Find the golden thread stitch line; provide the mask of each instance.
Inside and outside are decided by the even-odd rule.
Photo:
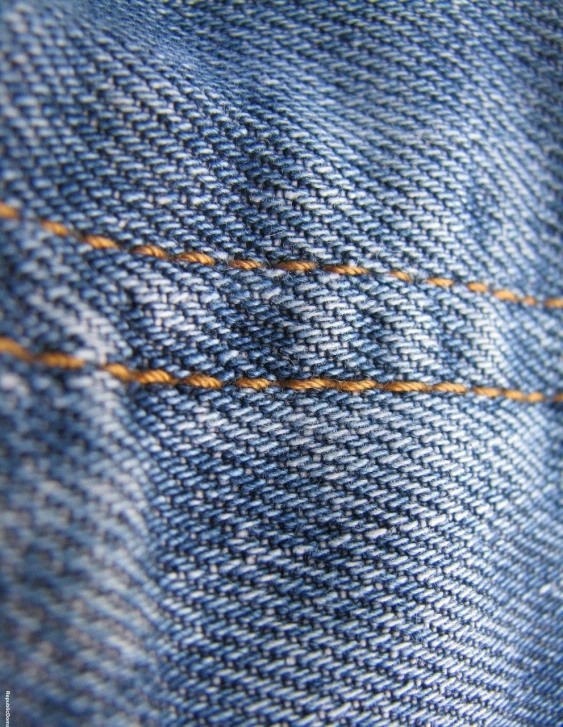
[[[173,262],[187,262],[211,266],[221,264],[231,268],[247,270],[262,269],[282,270],[286,272],[307,273],[316,270],[334,274],[355,276],[360,275],[375,275],[374,271],[362,266],[342,264],[320,264],[309,261],[281,261],[277,263],[269,264],[255,260],[235,259],[227,262],[219,261],[208,254],[196,251],[190,251],[177,254],[171,254],[156,245],[139,245],[129,249],[122,248],[118,243],[106,237],[93,234],[82,234],[59,222],[43,220],[38,223],[42,228],[58,236],[69,236],[96,249],[114,249],[133,254],[149,256]],[[481,282],[464,282],[442,277],[431,277],[418,281],[405,271],[392,270],[380,275],[388,275],[407,283],[414,284],[421,283],[440,288],[464,287],[471,292],[490,295],[501,301],[531,306],[538,306],[563,309],[563,297],[551,297],[541,301],[531,296],[521,295],[506,289],[494,289]],[[0,202],[0,218],[11,220],[21,220],[21,213],[16,207]]]
[[[258,391],[273,388],[287,389],[297,391],[324,390],[335,390],[348,393],[360,393],[372,390],[377,390],[400,394],[414,392],[431,394],[436,393],[449,393],[457,395],[466,395],[471,394],[491,398],[504,398],[524,403],[563,402],[563,392],[551,396],[538,392],[528,393],[518,390],[495,387],[470,387],[453,382],[441,382],[434,384],[412,381],[402,381],[380,382],[373,379],[353,380],[344,380],[325,378],[274,380],[263,377],[250,378],[242,377],[230,382],[225,382],[218,378],[197,372],[185,377],[175,377],[164,369],[142,370],[132,369],[121,363],[109,363],[95,367],[124,382],[136,382],[142,385],[158,384],[175,387],[180,386],[190,386],[199,388],[218,389],[228,385]],[[9,337],[0,337],[0,353],[5,353],[29,363],[38,363],[49,367],[76,370],[87,366],[87,362],[83,359],[61,352],[48,352],[34,354]]]

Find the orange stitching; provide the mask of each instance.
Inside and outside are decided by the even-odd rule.
[[[389,275],[398,279],[404,282],[410,283],[414,282],[412,276],[407,273],[403,271],[402,271],[393,270],[388,273]]]
[[[152,245],[141,245],[132,248],[131,253],[155,257],[161,259],[168,259],[168,254],[164,250],[156,246]]]
[[[264,269],[281,270],[286,272],[307,273],[315,270],[340,275],[374,275],[374,271],[362,266],[343,264],[320,264],[310,261],[282,261],[270,264],[255,260],[236,259],[225,262],[217,260],[206,253],[191,251],[173,254],[156,245],[139,245],[127,250],[114,241],[106,237],[93,234],[82,234],[59,222],[43,220],[39,224],[47,231],[58,236],[69,236],[96,249],[117,249],[125,252],[153,257],[173,262],[188,262],[211,266],[220,263],[232,268],[245,270]],[[481,294],[488,294],[504,302],[563,309],[563,298],[551,297],[541,301],[531,296],[518,294],[506,289],[493,289],[483,282],[472,282],[466,283],[443,277],[431,277],[418,281],[406,271],[392,270],[386,273],[382,273],[411,284],[419,282],[436,287],[447,288],[454,286],[463,286],[469,291]],[[16,207],[0,202],[0,218],[12,220],[21,220],[21,213]]]
[[[20,214],[18,209],[12,206],[6,204],[0,201],[0,217],[5,219],[20,220]]]
[[[256,269],[268,267],[265,264],[258,261],[253,260],[239,259],[235,259],[228,262],[228,266],[232,268],[247,270],[251,270]]]
[[[50,367],[53,367],[69,369],[79,369],[83,367],[85,362],[81,359],[61,352],[46,352],[33,357],[33,360]]]
[[[89,234],[91,235],[86,235],[82,238],[85,243],[96,249],[120,249],[120,246],[114,241],[105,237],[99,235]]]
[[[263,377],[252,378],[242,377],[230,382],[225,382],[215,377],[199,372],[183,377],[176,377],[164,369],[142,370],[134,370],[121,363],[109,363],[95,367],[124,382],[136,382],[143,385],[159,384],[174,387],[185,385],[199,388],[218,389],[229,384],[238,388],[247,388],[258,391],[273,387],[297,391],[320,390],[330,389],[348,393],[359,393],[372,390],[377,390],[395,393],[449,393],[457,395],[473,394],[490,398],[504,398],[524,403],[538,403],[542,402],[563,403],[563,392],[550,396],[537,392],[528,393],[517,390],[494,387],[470,387],[452,382],[441,382],[434,384],[412,381],[401,381],[381,382],[371,379],[355,380],[343,380],[324,378],[273,380]],[[83,359],[61,352],[32,353],[10,338],[0,336],[0,353],[5,353],[30,363],[37,363],[50,367],[76,370],[86,366],[87,362]]]
[[[455,282],[451,279],[438,277],[433,277],[432,278],[428,278],[425,282],[431,285],[437,286],[438,287],[449,288],[453,286]]]
[[[278,263],[277,263],[275,267],[281,270],[284,270],[288,272],[297,272],[304,273],[312,271],[318,268],[318,266],[316,263],[309,261],[283,261]]]
[[[365,267],[341,264],[339,265],[322,265],[321,268],[322,271],[335,274],[355,276],[358,275],[365,275],[370,274],[371,271]]]
[[[59,236],[66,236],[71,234],[70,230],[64,225],[60,223],[52,221],[45,220],[40,222],[41,227],[47,231]]]

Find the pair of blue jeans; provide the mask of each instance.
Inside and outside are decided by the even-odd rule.
[[[562,322],[563,318],[563,6],[560,1],[270,0],[245,2],[2,0],[0,24],[0,236],[0,524],[3,558],[0,580],[0,670],[14,725],[364,727],[563,726]]]

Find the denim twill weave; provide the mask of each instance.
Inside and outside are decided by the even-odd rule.
[[[52,726],[351,727],[557,727],[563,725],[563,405],[552,398],[563,392],[563,4],[558,0],[320,1],[0,0],[0,307],[0,533],[0,683],[10,692],[12,725]],[[390,384],[356,394],[321,384],[327,381]],[[306,385],[241,388],[248,379]],[[417,382],[420,390],[401,393],[399,382]]]

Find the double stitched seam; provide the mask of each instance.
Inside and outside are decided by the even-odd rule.
[[[480,386],[468,386],[452,382],[442,382],[431,384],[415,381],[400,381],[380,382],[373,379],[353,380],[345,380],[326,378],[317,378],[274,380],[263,377],[248,378],[242,377],[231,381],[227,381],[199,372],[183,377],[178,377],[163,369],[141,370],[132,369],[122,363],[95,364],[96,369],[103,371],[124,382],[135,382],[142,385],[158,384],[175,387],[184,386],[211,389],[219,389],[228,386],[259,391],[271,388],[289,389],[294,391],[325,390],[329,389],[349,393],[359,393],[375,390],[396,393],[415,393],[467,395],[471,394],[492,398],[503,398],[525,403],[535,403],[546,402],[559,403],[563,402],[563,393],[548,395],[538,392],[527,393],[519,390]],[[84,359],[61,352],[47,352],[34,354],[11,338],[0,337],[0,353],[5,353],[29,363],[35,363],[54,368],[78,370],[89,365]]]
[[[442,288],[463,287],[472,292],[490,295],[501,301],[531,306],[563,309],[563,297],[551,297],[541,300],[531,296],[519,294],[507,289],[494,289],[482,282],[465,282],[446,277],[415,278],[409,273],[399,270],[390,270],[386,272],[378,272],[366,267],[347,264],[321,264],[311,261],[297,260],[268,263],[250,259],[235,259],[228,261],[219,260],[203,252],[191,251],[173,254],[156,245],[140,245],[127,249],[108,237],[92,234],[83,234],[59,222],[47,220],[41,220],[37,223],[45,230],[55,235],[63,237],[69,236],[96,249],[113,249],[133,254],[148,256],[176,263],[192,263],[210,266],[221,265],[230,268],[246,270],[268,269],[294,273],[306,273],[318,271],[334,274],[351,276],[370,275],[390,276],[410,284],[422,284]],[[0,219],[22,220],[20,210],[13,206],[0,202]]]

